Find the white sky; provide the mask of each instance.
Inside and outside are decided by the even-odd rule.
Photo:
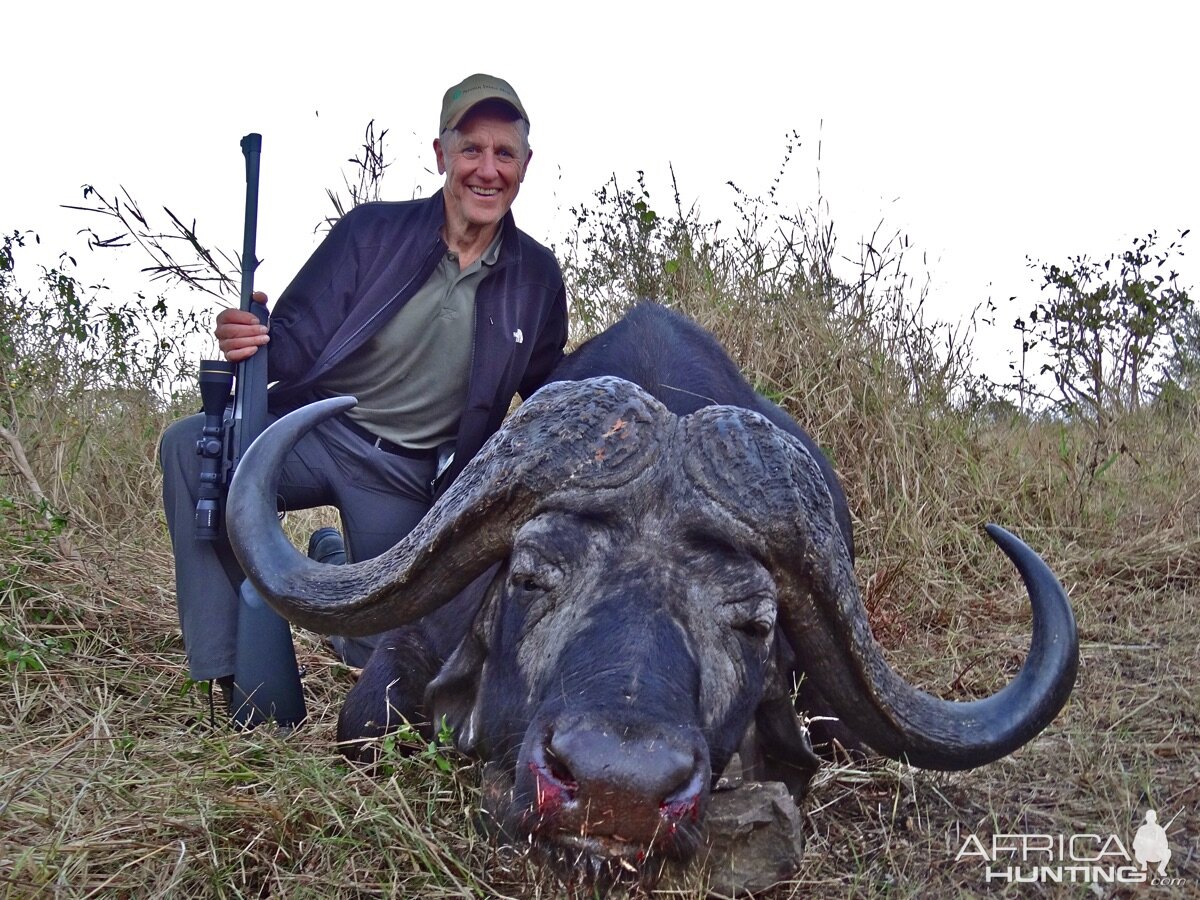
[[[758,3],[463,3],[415,8],[408,3],[82,3],[27,0],[5,8],[0,60],[5,76],[2,111],[0,230],[37,229],[47,248],[79,250],[71,235],[92,221],[57,205],[80,202],[84,182],[112,195],[123,184],[151,214],[163,205],[198,222],[201,237],[228,249],[240,249],[244,164],[237,142],[250,130],[263,133],[257,286],[276,296],[315,245],[314,225],[330,210],[324,189],[337,186],[370,118],[390,129],[388,193],[395,200],[437,189],[430,149],[443,90],[475,70],[503,76],[518,90],[532,119],[533,164],[514,211],[522,228],[547,243],[565,237],[571,221],[565,208],[584,202],[614,173],[627,186],[643,168],[659,212],[670,212],[669,164],[673,164],[684,200],[728,221],[731,179],[750,192],[765,192],[779,167],[788,131],[798,131],[803,147],[793,158],[779,195],[786,209],[809,208],[817,199],[817,146],[821,145],[820,184],[846,255],[879,224],[910,237],[909,269],[919,272],[923,256],[932,277],[930,306],[939,318],[958,318],[989,297],[1036,296],[1024,256],[1058,262],[1080,252],[1103,258],[1154,228],[1167,243],[1179,230],[1200,224],[1198,10],[1196,3]],[[1195,249],[1182,268],[1186,284],[1200,284]],[[1026,303],[1001,318],[1007,327]]]

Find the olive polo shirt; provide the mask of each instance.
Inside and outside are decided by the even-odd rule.
[[[362,348],[336,366],[316,387],[321,396],[354,395],[359,403],[345,415],[377,436],[411,448],[428,449],[455,438],[467,396],[473,341],[476,290],[500,255],[501,235],[500,230],[479,259],[461,271],[458,255],[448,250],[424,285]]]

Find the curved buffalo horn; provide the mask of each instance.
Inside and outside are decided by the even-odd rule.
[[[231,544],[248,577],[272,606],[291,622],[319,632],[361,636],[376,633],[418,618],[452,598],[490,565],[507,556],[515,530],[555,496],[582,491],[596,504],[637,479],[648,467],[673,417],[659,403],[626,381],[608,377],[549,384],[526,401],[487,443],[411,533],[386,553],[365,562],[337,566],[318,563],[305,557],[285,536],[276,516],[278,474],[285,456],[302,436],[323,421],[355,405],[354,398],[330,398],[294,411],[266,429],[243,456],[230,488],[226,519]]]
[[[993,696],[969,702],[949,702],[914,688],[891,668],[869,629],[866,612],[854,582],[852,564],[840,536],[828,490],[817,466],[799,442],[754,413],[727,407],[710,407],[693,414],[683,423],[688,433],[684,467],[695,485],[730,517],[729,527],[762,552],[775,575],[779,589],[781,622],[807,673],[849,727],[877,752],[925,768],[953,770],[975,767],[1000,758],[1030,740],[1055,718],[1073,689],[1078,661],[1078,643],[1074,618],[1066,594],[1047,565],[1024,543],[1000,527],[990,524],[986,531],[1017,566],[1031,598],[1034,631],[1029,652],[1016,678]]]

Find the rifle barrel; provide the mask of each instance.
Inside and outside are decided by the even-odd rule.
[[[264,344],[249,358],[237,364],[237,384],[233,414],[235,442],[232,451],[232,468],[236,466],[245,451],[267,424],[267,349]],[[257,267],[256,243],[261,145],[261,135],[254,133],[242,137],[241,146],[246,164],[246,206],[243,248],[240,308],[254,313],[264,326],[269,322],[266,306],[252,301],[254,286],[254,274]]]
[[[258,264],[256,256],[256,233],[258,209],[259,178],[261,147],[261,134],[251,133],[241,138],[241,147],[246,163],[246,201],[242,258],[240,308],[245,311],[249,311],[253,292],[254,274]]]

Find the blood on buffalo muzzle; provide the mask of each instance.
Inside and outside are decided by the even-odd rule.
[[[528,804],[524,826],[539,837],[552,840],[575,837],[608,840],[614,848],[636,847],[674,855],[681,827],[695,827],[700,822],[707,799],[711,772],[703,741],[695,730],[673,731],[652,725],[618,727],[606,722],[590,723],[566,716],[527,742],[521,753],[515,795]]]

